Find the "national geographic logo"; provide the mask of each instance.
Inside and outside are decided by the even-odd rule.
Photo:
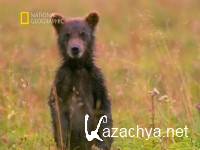
[[[23,11],[19,13],[19,23],[22,25],[37,24],[47,24],[51,23],[50,16],[51,18],[51,13],[42,11]]]
[[[30,22],[30,13],[28,12],[20,12],[20,24],[24,25],[28,25]]]

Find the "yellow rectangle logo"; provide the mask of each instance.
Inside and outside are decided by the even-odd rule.
[[[25,25],[31,24],[30,23],[30,13],[28,12],[20,12],[20,24]]]

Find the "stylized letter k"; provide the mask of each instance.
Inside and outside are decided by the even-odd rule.
[[[103,119],[105,118],[105,121],[102,122],[107,123],[107,116],[105,115],[101,117],[97,125],[97,127],[93,132],[92,130],[90,135],[88,132],[88,128],[87,124],[89,117],[89,116],[87,113],[85,116],[85,131],[86,137],[88,141],[91,141],[96,138],[97,139],[101,141],[103,141],[98,134],[98,131],[100,127],[100,125]]]

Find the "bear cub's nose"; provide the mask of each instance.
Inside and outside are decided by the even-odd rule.
[[[76,56],[77,54],[78,56],[79,50],[80,52],[79,48],[80,47],[72,47],[71,50],[72,50],[72,54]]]

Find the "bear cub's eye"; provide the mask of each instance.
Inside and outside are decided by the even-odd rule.
[[[80,31],[80,36],[83,38],[87,37],[86,36],[86,32],[82,31],[81,33]]]
[[[65,39],[69,39],[70,35],[70,33],[67,33],[64,35]]]

